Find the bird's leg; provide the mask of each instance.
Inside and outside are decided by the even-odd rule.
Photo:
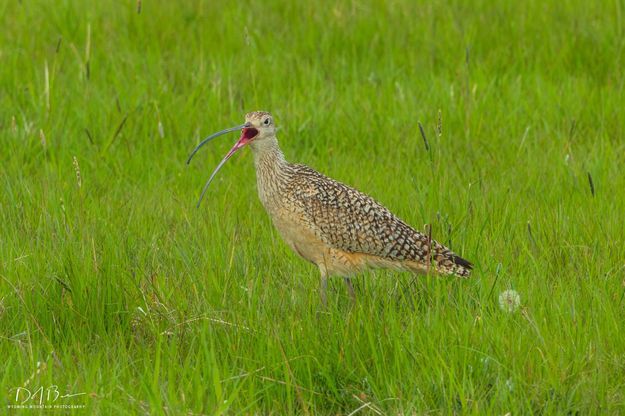
[[[328,279],[327,274],[325,270],[321,270],[320,292],[321,301],[324,308],[327,307],[327,283]]]
[[[352,303],[355,303],[356,302],[356,298],[354,289],[350,278],[348,277],[344,277],[344,281],[347,287],[348,292]]]

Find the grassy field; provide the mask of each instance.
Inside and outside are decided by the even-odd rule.
[[[0,413],[32,414],[14,405],[75,406],[41,413],[124,414],[625,414],[625,196],[625,5],[623,1],[423,2],[264,2],[152,1],[98,2],[1,0],[0,5],[0,239]],[[419,230],[431,223],[434,236],[477,265],[470,280],[375,271],[355,278],[358,303],[352,308],[341,280],[330,281],[329,308],[320,308],[317,269],[291,252],[276,233],[256,196],[255,175],[249,149],[232,159],[213,183],[200,210],[194,207],[207,175],[238,137],[236,133],[211,143],[186,167],[186,155],[206,134],[241,123],[250,110],[271,110],[281,128],[279,138],[288,160],[304,163],[371,195]],[[509,288],[518,292],[522,304],[511,313],[499,307],[499,295]],[[417,123],[421,123],[430,147],[426,150]]]

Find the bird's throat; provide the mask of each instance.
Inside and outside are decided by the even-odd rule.
[[[253,152],[256,169],[262,168],[265,169],[279,169],[286,161],[277,141],[276,137],[268,137],[250,142],[250,146]]]
[[[266,209],[270,211],[280,198],[280,193],[284,183],[288,181],[288,165],[275,137],[271,137],[260,140],[256,140],[250,143],[254,156],[254,160],[256,172],[258,192],[261,200]]]

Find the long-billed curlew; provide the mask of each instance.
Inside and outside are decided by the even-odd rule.
[[[304,165],[287,162],[278,144],[275,125],[272,116],[268,112],[257,111],[246,114],[244,124],[215,133],[204,140],[195,148],[189,157],[187,163],[204,144],[220,135],[237,130],[242,130],[240,138],[215,169],[205,185],[197,205],[199,206],[206,190],[218,171],[236,151],[249,144],[253,151],[256,171],[258,193],[261,201],[283,239],[298,254],[318,267],[321,274],[321,300],[326,305],[327,277],[332,276],[343,276],[351,298],[356,298],[349,276],[370,268],[385,268],[426,274],[432,269],[435,273],[469,277],[473,265],[430,237],[417,231],[370,197],[348,186],[327,177]]]

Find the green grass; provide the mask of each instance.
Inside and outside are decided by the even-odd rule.
[[[136,2],[4,1],[0,1],[0,353],[0,400],[3,410],[15,400],[16,387],[58,386],[59,393],[87,394],[46,403],[85,405],[75,413],[96,414],[384,414],[625,414],[625,286],[625,76],[625,5],[622,1],[424,2],[259,2],[143,1],[140,14]],[[328,310],[320,309],[317,269],[290,252],[273,228],[256,195],[253,165],[249,149],[233,159],[219,175],[199,210],[194,206],[208,174],[236,138],[236,134],[214,141],[187,167],[185,157],[204,135],[240,123],[248,110],[271,110],[280,126],[279,139],[289,160],[305,163],[375,197],[416,228],[432,223],[433,236],[477,265],[469,281],[376,271],[355,278],[358,302],[352,309],[341,280],[331,281]],[[497,296],[508,288],[520,292],[522,307],[512,314],[500,310]],[[426,152],[417,124],[421,121],[431,147]]]

